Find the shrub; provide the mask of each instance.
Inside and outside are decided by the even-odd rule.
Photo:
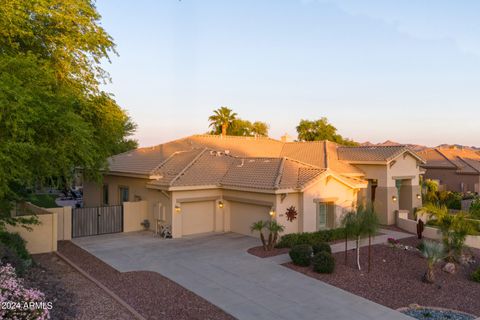
[[[331,246],[327,243],[325,242],[320,242],[316,244],[315,243],[312,247],[313,253],[315,255],[318,253],[323,251],[331,254],[332,252]]]
[[[480,267],[476,269],[471,275],[471,280],[476,282],[480,283]]]
[[[309,266],[311,262],[312,250],[311,246],[306,244],[300,244],[302,245],[297,245],[295,246],[290,250],[289,255],[292,261],[295,265],[302,266]]]
[[[16,253],[21,259],[26,260],[30,260],[31,258],[26,248],[26,243],[24,239],[17,233],[10,233],[5,231],[1,231],[0,234],[0,242],[2,243],[11,249],[16,252]]]
[[[25,288],[21,279],[18,279],[15,273],[15,269],[10,265],[9,264],[0,267],[0,301],[5,302],[19,302],[23,304],[37,304],[46,303],[44,300],[44,294],[38,290]],[[47,308],[0,308],[0,319],[37,319],[35,320],[49,319],[49,312]]]
[[[321,251],[315,255],[312,260],[313,266],[314,271],[318,273],[331,273],[334,271],[335,265],[335,260],[332,254],[325,251]]]
[[[18,256],[16,252],[2,243],[0,243],[0,265],[4,265],[9,264],[16,270],[17,274],[17,275],[21,276],[24,274],[27,264],[27,263]]]
[[[280,240],[277,245],[278,248],[292,248],[296,245],[305,244],[312,246],[321,242],[328,242],[346,238],[345,237],[345,228],[338,228],[336,229],[324,230],[313,232],[295,233],[289,234],[282,236]]]

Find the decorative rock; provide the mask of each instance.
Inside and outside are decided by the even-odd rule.
[[[469,254],[462,254],[460,258],[460,262],[462,265],[475,264],[475,257]]]
[[[448,262],[450,263],[446,263],[442,269],[443,271],[448,273],[453,274],[456,272],[456,267],[454,263]]]

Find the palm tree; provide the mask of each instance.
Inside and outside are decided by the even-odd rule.
[[[268,242],[267,249],[271,251],[274,247],[277,241],[279,233],[284,231],[285,227],[282,225],[278,224],[276,220],[272,220],[266,223],[266,227],[269,231],[270,232]]]
[[[260,237],[262,244],[264,250],[267,251],[267,245],[265,237],[263,233],[263,229],[267,227],[267,222],[263,221],[257,221],[252,224],[250,228],[251,232],[257,231],[260,233]]]
[[[236,120],[237,114],[227,107],[223,106],[213,112],[215,114],[209,117],[210,125],[208,126],[212,127],[217,130],[221,128],[221,132],[222,136],[228,135],[227,134],[227,130],[230,125]]]
[[[368,272],[370,272],[371,266],[371,240],[372,236],[375,236],[378,229],[379,220],[377,215],[374,210],[372,205],[368,205],[364,208],[360,208],[356,211],[361,210],[360,215],[362,226],[362,231],[367,235],[369,239],[368,248]]]
[[[444,253],[444,248],[442,244],[437,242],[431,241],[423,241],[423,245],[421,248],[422,255],[427,259],[427,270],[423,278],[424,282],[430,283],[434,283],[435,279],[434,270],[435,264],[442,260]]]

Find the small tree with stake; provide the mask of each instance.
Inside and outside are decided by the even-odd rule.
[[[342,220],[342,224],[345,230],[345,250],[344,255],[345,253],[344,260],[346,266],[347,264],[348,243],[349,238],[353,236],[356,226],[356,219],[354,210],[346,213]]]
[[[368,235],[369,240],[368,247],[368,273],[371,269],[371,239],[375,236],[378,229],[378,217],[371,205],[367,205],[366,207],[359,207],[357,211],[362,225],[361,229],[364,234]]]

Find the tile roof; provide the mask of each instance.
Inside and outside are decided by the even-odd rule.
[[[362,177],[364,173],[349,162],[362,161],[387,161],[406,151],[413,152],[404,146],[386,146],[344,147],[328,141],[308,142],[284,142],[268,138],[201,135],[195,135],[149,148],[141,148],[114,156],[109,159],[109,171],[115,174],[135,174],[153,178],[152,185],[170,187],[220,185],[225,186],[250,187],[264,189],[301,188],[327,170],[348,177]],[[357,181],[353,178],[350,182]]]
[[[352,147],[338,147],[338,159],[352,162],[361,161],[389,161],[404,153],[405,152],[409,152],[413,155],[421,159],[418,155],[407,147],[402,145],[396,145],[392,146],[374,146]]]
[[[420,153],[426,160],[425,168],[443,168],[456,169],[458,173],[471,174],[480,174],[480,154],[473,150],[468,149],[446,148],[433,148],[425,150]]]

